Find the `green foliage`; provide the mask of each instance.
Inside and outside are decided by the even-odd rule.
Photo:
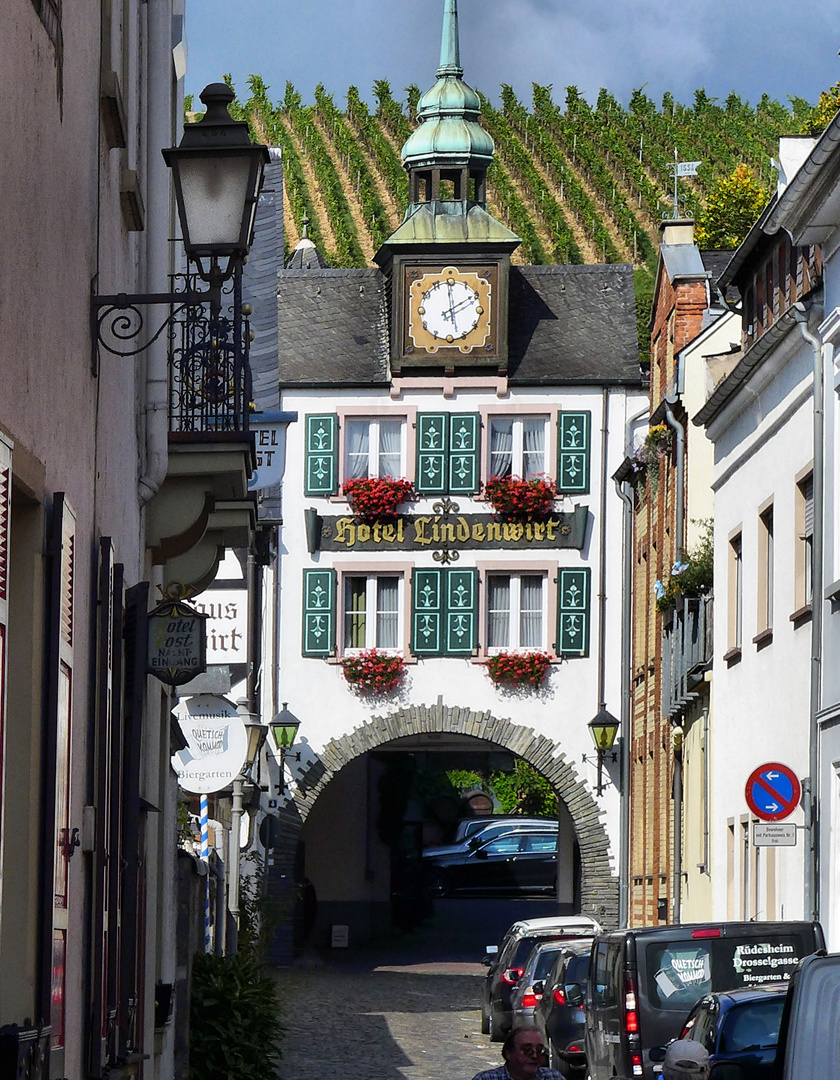
[[[273,1080],[277,1077],[283,1031],[279,1021],[281,1006],[276,984],[253,956],[241,951],[235,955],[222,956],[211,954],[196,956],[194,961],[190,1021],[190,1080]]]
[[[494,772],[491,776],[491,787],[505,814],[520,814],[524,816],[542,816],[556,818],[558,813],[558,798],[549,782],[543,777],[528,763],[522,760],[517,760],[514,770],[509,773]]]
[[[486,790],[486,780],[480,773],[470,770],[449,770],[446,774],[447,779],[453,788],[459,792],[464,792],[477,789]]]
[[[712,589],[714,569],[714,536],[712,519],[705,519],[695,523],[701,525],[703,530],[697,544],[691,550],[681,552],[677,561],[667,574],[656,585],[656,609],[661,612],[668,610],[679,596],[691,598],[705,595]]]
[[[384,134],[374,117],[370,115],[367,105],[361,100],[358,89],[352,85],[348,90],[347,99],[347,116],[368,152],[375,163],[400,211],[404,214],[408,201],[408,187],[407,176],[400,159],[389,140]]]
[[[817,102],[801,120],[801,133],[819,137],[834,117],[840,107],[840,81],[829,89],[822,92]]]
[[[261,963],[266,962],[269,945],[273,942],[277,930],[288,913],[285,905],[269,898],[267,891],[267,862],[257,851],[252,851],[241,859],[243,872],[249,862],[253,867],[253,872],[240,874],[240,920],[237,941],[238,953],[244,954]]]
[[[407,140],[412,131],[412,125],[404,114],[400,105],[392,96],[390,84],[387,80],[377,80],[373,86],[373,91],[378,103],[377,116],[384,124],[386,128],[398,142],[403,143]]]
[[[765,190],[756,180],[748,166],[742,163],[737,166],[731,175],[720,180],[711,194],[697,224],[695,235],[696,242],[701,249],[732,249],[737,248],[759,216],[767,198]]]
[[[653,295],[655,279],[646,267],[634,270],[634,285],[636,301],[637,338],[638,342],[640,366],[646,367],[650,363],[651,349],[651,338],[650,321],[652,313]]]

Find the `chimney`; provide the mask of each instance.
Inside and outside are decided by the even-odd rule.
[[[694,227],[695,223],[693,219],[664,219],[659,226],[662,234],[661,244],[669,246],[678,245],[694,245]]]
[[[771,159],[771,164],[778,172],[777,194],[779,198],[805,161],[818,140],[809,136],[788,136],[779,138],[779,160]]]

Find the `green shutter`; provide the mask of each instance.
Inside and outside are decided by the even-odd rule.
[[[558,421],[558,489],[564,494],[588,494],[590,490],[591,420],[591,412],[561,412]]]
[[[336,593],[336,574],[335,570],[305,569],[303,573],[303,655],[309,657],[328,657],[335,653]]]
[[[480,416],[476,414],[454,414],[450,417],[449,430],[449,461],[448,466],[450,494],[473,494],[479,490],[479,466]]]
[[[446,621],[445,654],[452,656],[470,656],[477,644],[478,592],[478,569],[451,569],[447,571],[446,590]]]
[[[449,418],[448,414],[420,414],[417,418],[417,465],[416,488],[418,493],[431,495],[444,494],[446,490],[446,471]]]
[[[445,571],[441,569],[415,569],[412,578],[412,653],[417,656],[431,656],[440,655],[443,651],[443,640]]]
[[[337,493],[338,469],[338,419],[336,415],[307,415],[305,419],[305,445],[306,449],[305,466],[305,496],[329,496]]]
[[[585,657],[589,655],[590,595],[591,569],[586,567],[578,569],[560,569],[558,580],[558,636],[556,651],[558,655],[570,657]]]

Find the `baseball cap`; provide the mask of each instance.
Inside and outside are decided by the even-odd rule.
[[[663,1064],[662,1074],[663,1080],[701,1080],[709,1076],[709,1058],[708,1051],[699,1043],[692,1040],[679,1040],[674,1042],[668,1047]]]

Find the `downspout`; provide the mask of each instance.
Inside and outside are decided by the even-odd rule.
[[[791,309],[803,339],[813,349],[813,495],[814,525],[812,559],[812,600],[809,729],[809,777],[803,796],[805,815],[805,839],[804,910],[806,918],[817,921],[820,915],[819,892],[819,821],[817,809],[819,804],[819,741],[820,733],[818,715],[820,707],[824,569],[823,564],[824,470],[823,460],[824,448],[824,388],[822,343],[808,328],[809,309],[798,301]]]
[[[622,736],[620,749],[621,757],[620,775],[621,781],[619,866],[619,927],[625,927],[629,925],[630,871],[630,791],[632,692],[631,679],[632,669],[633,555],[634,530],[633,526],[634,504],[632,485],[615,480],[616,490],[624,505],[623,517],[622,588],[621,711],[620,715]]]
[[[683,821],[683,788],[682,729],[675,726],[672,737],[674,764],[673,795],[673,889],[672,923],[678,925],[681,921]],[[670,404],[666,402],[666,418],[669,425],[676,433],[676,518],[675,545],[678,559],[685,549],[684,493],[685,429],[673,414]]]
[[[170,287],[169,276],[172,270],[169,239],[175,234],[169,174],[160,150],[175,143],[172,116],[173,93],[173,68],[171,3],[166,0],[148,0],[148,58],[146,97],[146,124],[147,136],[145,172],[147,181],[146,198],[146,287],[148,292],[168,292]],[[147,504],[160,488],[167,474],[169,416],[167,334],[146,350],[145,426],[146,442],[145,469],[139,481],[138,495],[141,506]]]
[[[606,710],[605,691],[606,579],[607,554],[606,549],[606,532],[608,465],[609,413],[609,388],[605,387],[602,391],[602,411],[601,446],[602,462],[599,551],[599,640],[598,663],[598,711]]]

